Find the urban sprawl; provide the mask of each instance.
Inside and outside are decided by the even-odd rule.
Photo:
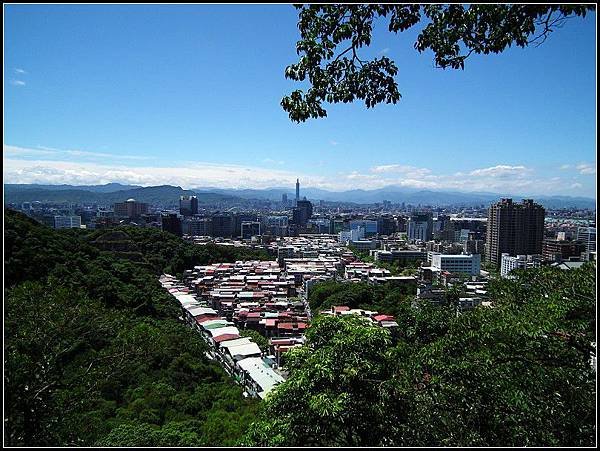
[[[509,278],[514,270],[550,265],[569,270],[596,258],[595,210],[547,210],[533,200],[502,199],[489,206],[463,207],[393,204],[387,201],[369,206],[335,207],[321,201],[316,203],[300,197],[300,184],[297,180],[295,199],[283,194],[281,201],[252,210],[237,208],[220,211],[218,205],[204,205],[200,210],[197,196],[181,196],[178,211],[129,199],[109,206],[87,205],[60,205],[38,202],[9,205],[55,228],[107,228],[122,224],[160,228],[200,246],[208,243],[265,250],[273,257],[273,261],[241,261],[192,267],[184,271],[182,280],[164,273],[159,280],[181,305],[183,320],[198,331],[209,345],[208,357],[219,362],[228,373],[244,386],[246,395],[262,397],[287,377],[282,357],[288,350],[301,345],[312,315],[308,302],[310,291],[319,281],[334,280],[344,283],[366,282],[372,284],[391,283],[412,285],[415,290],[415,308],[420,300],[436,304],[444,302],[447,289],[455,286],[460,292],[457,314],[477,306],[490,307],[486,286],[492,273]],[[320,314],[342,315],[359,314],[382,328],[398,327],[394,317],[379,312],[355,309],[340,305]],[[241,331],[255,330],[268,340],[268,349],[262,349]]]

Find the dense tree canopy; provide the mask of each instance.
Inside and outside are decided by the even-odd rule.
[[[500,53],[513,44],[520,47],[540,44],[555,30],[561,27],[570,17],[585,16],[588,11],[595,9],[594,5],[491,4],[451,5],[431,4],[427,5],[411,4],[340,4],[334,5],[298,5],[300,39],[296,46],[300,60],[285,69],[285,77],[300,82],[309,80],[308,91],[296,90],[282,99],[281,104],[292,121],[299,122],[328,115],[322,103],[352,102],[357,99],[363,100],[368,109],[380,103],[396,103],[401,96],[394,78],[398,71],[395,62],[385,56],[364,60],[359,55],[361,47],[370,46],[373,27],[377,20],[388,20],[388,30],[396,34],[418,25],[422,28],[413,47],[420,52],[432,50],[437,68],[464,69],[465,60],[472,54]]]
[[[190,249],[195,246],[154,230],[121,228],[117,231],[54,231],[10,210],[5,214],[5,445],[197,446],[245,444],[266,445],[537,446],[590,446],[595,440],[595,371],[589,363],[595,340],[595,263],[570,271],[546,268],[515,272],[516,280],[493,279],[488,288],[495,307],[482,307],[457,315],[451,303],[437,308],[426,303],[410,306],[415,287],[324,282],[312,287],[309,300],[313,313],[338,305],[370,309],[395,316],[399,326],[393,334],[358,317],[317,317],[307,332],[307,344],[284,355],[290,378],[269,394],[263,404],[243,397],[241,388],[233,383],[218,366],[205,358],[205,343],[178,320],[180,309],[155,278],[162,271],[222,259],[237,260],[236,250]]]
[[[402,301],[394,311],[401,326],[394,340],[387,330],[370,324],[359,317],[317,317],[308,332],[306,346],[292,350],[286,357],[290,367],[290,378],[272,392],[261,407],[260,419],[252,425],[243,443],[257,445],[333,445],[464,446],[592,446],[595,441],[595,371],[589,363],[595,338],[595,264],[571,271],[543,268],[519,272],[517,280],[495,280],[490,288],[495,304],[493,308],[481,307],[459,315],[450,306],[410,308]],[[369,306],[366,286],[352,289],[333,284],[321,284],[314,288],[312,301],[327,303],[330,296],[349,290],[348,304]]]
[[[218,259],[234,261],[241,257],[237,250],[200,248],[171,235],[148,229],[123,228],[124,234],[113,231],[86,232],[81,230],[55,231],[8,209],[5,213],[5,335],[5,444],[43,446],[53,445],[162,446],[213,446],[234,444],[254,418],[257,401],[242,397],[242,388],[235,384],[220,367],[205,357],[206,346],[198,335],[178,320],[181,311],[175,300],[160,286],[156,276],[168,268],[179,272],[188,264],[199,264]],[[97,239],[105,234],[122,241],[112,246],[125,252],[98,249]]]

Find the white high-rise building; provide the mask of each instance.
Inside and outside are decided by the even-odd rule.
[[[81,228],[81,216],[54,216],[54,229],[77,228]]]
[[[481,255],[477,254],[463,255],[465,254],[453,255],[446,255],[438,253],[433,253],[431,259],[431,266],[443,271],[447,271],[451,273],[465,273],[476,276],[480,275],[480,271]]]
[[[585,254],[586,260],[590,260],[590,253],[596,251],[596,227],[579,227],[577,231],[577,241],[581,241],[585,245],[586,249]]]
[[[508,278],[510,277],[510,272],[517,268],[525,269],[539,267],[540,265],[541,256],[535,255],[525,255],[511,256],[507,253],[503,253],[501,256],[501,272],[500,270],[501,277]]]
[[[343,243],[357,241],[361,240],[365,238],[365,229],[359,226],[359,227],[346,231],[339,232],[338,237],[338,242]]]

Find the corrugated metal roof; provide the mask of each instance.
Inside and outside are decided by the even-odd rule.
[[[242,358],[255,355],[258,356],[261,354],[261,351],[257,344],[252,342],[253,343],[244,344],[236,346],[230,347],[229,346],[228,350],[232,357],[237,360],[241,360]]]
[[[235,339],[220,343],[220,347],[222,348],[226,348],[233,347],[245,344],[252,343],[251,339],[247,337],[243,337],[241,338]]]
[[[231,326],[225,326],[227,327],[222,327],[215,329],[209,329],[208,331],[212,337],[217,337],[221,335],[228,334],[234,334],[239,336],[239,331],[237,327]]]
[[[279,383],[284,381],[283,377],[282,377],[265,364],[262,358],[254,357],[249,357],[238,362],[238,366],[244,370],[248,375],[252,379],[264,390],[258,394],[262,398]]]
[[[193,306],[193,307],[186,308],[192,316],[195,316],[209,314],[217,314],[217,313],[214,309],[202,306]]]
[[[216,343],[220,343],[222,346],[222,343],[229,341],[234,340],[239,338],[239,334],[225,334],[215,337],[213,337],[213,339]]]

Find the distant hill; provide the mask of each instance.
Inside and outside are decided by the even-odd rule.
[[[372,190],[357,189],[337,192],[314,188],[301,188],[300,196],[314,201],[319,200],[338,202],[349,202],[361,204],[381,203],[384,199],[396,203],[403,203],[417,205],[488,205],[504,197],[509,197],[518,201],[525,198],[531,198],[548,208],[585,208],[594,209],[596,205],[596,199],[581,197],[557,196],[535,196],[519,194],[446,191],[426,190],[393,186],[389,186],[380,189]],[[286,188],[246,189],[227,189],[208,187],[206,188],[198,188],[194,190],[209,190],[216,193],[227,194],[243,198],[266,199],[279,202],[283,193],[287,194],[289,199],[293,199],[295,195],[295,190]]]
[[[198,193],[178,187],[167,185],[148,187],[141,187],[105,192],[85,189],[75,186],[63,185],[58,189],[40,188],[34,185],[16,185],[4,185],[4,202],[17,204],[32,201],[51,202],[96,203],[104,205],[108,205],[118,202],[122,202],[130,198],[134,198],[138,201],[156,205],[173,206],[179,206],[179,197],[183,195],[197,195],[200,204],[218,202],[235,202],[241,199],[231,195],[215,193]]]
[[[92,202],[102,204],[110,204],[124,201],[130,198],[156,205],[177,206],[180,195],[197,195],[200,204],[220,202],[233,203],[259,199],[274,201],[280,201],[283,194],[287,194],[290,201],[295,195],[295,190],[282,187],[262,189],[228,189],[212,187],[204,187],[185,190],[177,186],[166,185],[149,187],[112,183],[104,185],[76,186],[70,185],[32,185],[8,184],[4,185],[5,203],[19,203],[33,201],[64,202]],[[426,190],[393,186],[389,186],[375,190],[367,190],[357,189],[337,192],[314,188],[301,188],[301,196],[314,201],[318,200],[364,204],[380,203],[384,200],[415,205],[462,205],[467,206],[488,205],[506,196],[518,201],[524,198],[531,198],[548,208],[581,208],[596,209],[596,200],[591,198],[562,196],[536,196],[506,193],[469,192]]]

